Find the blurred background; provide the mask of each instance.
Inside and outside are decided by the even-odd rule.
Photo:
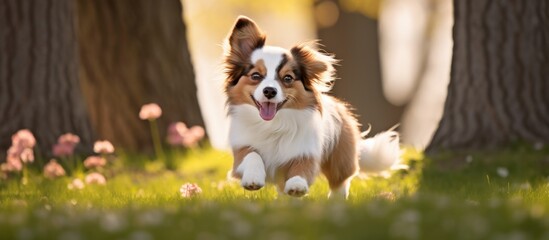
[[[224,78],[221,62],[223,53],[222,44],[237,16],[245,15],[253,19],[267,33],[267,44],[288,48],[299,43],[318,39],[326,51],[335,55],[341,62],[337,67],[338,77],[332,94],[352,104],[365,131],[370,123],[374,134],[400,123],[403,143],[422,148],[428,144],[442,115],[447,86],[449,81],[452,49],[452,2],[448,0],[363,0],[249,1],[240,0],[222,1],[209,0],[201,1],[183,0],[184,20],[186,24],[191,56],[196,74],[196,84],[198,91],[198,98],[210,140],[215,147],[227,148],[228,121],[225,109],[225,96],[222,89]]]
[[[245,15],[255,20],[267,34],[267,44],[289,48],[296,44],[318,39],[323,49],[341,61],[337,68],[337,81],[331,94],[350,103],[354,108],[364,131],[371,125],[374,134],[399,124],[403,143],[422,148],[428,144],[441,116],[450,75],[452,47],[452,2],[448,0],[306,0],[255,1],[235,0],[218,1],[164,0],[160,1],[138,0],[96,1],[81,0],[3,1],[0,6],[6,14],[0,15],[0,87],[0,159],[11,144],[11,136],[20,129],[28,129],[35,134],[40,152],[49,155],[58,137],[68,132],[80,136],[79,153],[91,152],[91,145],[96,140],[106,139],[122,149],[141,152],[152,152],[153,146],[148,121],[138,118],[139,109],[145,104],[156,103],[162,108],[162,115],[157,121],[161,139],[165,143],[168,128],[177,122],[204,127],[213,147],[227,149],[228,122],[223,91],[222,45],[237,16]]]

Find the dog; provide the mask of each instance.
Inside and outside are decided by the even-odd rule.
[[[400,157],[398,134],[391,130],[377,135],[373,138],[363,139],[359,129],[360,125],[347,104],[327,94],[334,82],[336,60],[332,56],[319,51],[312,44],[299,44],[288,50],[280,47],[265,45],[266,36],[253,20],[240,15],[236,21],[225,42],[224,66],[226,73],[225,90],[227,97],[228,115],[230,119],[229,141],[233,151],[234,161],[232,176],[240,180],[243,188],[253,191],[261,189],[267,182],[276,184],[278,192],[299,198],[307,194],[316,177],[321,173],[326,176],[330,189],[329,197],[348,198],[351,179],[361,170],[375,172],[386,170],[396,163]]]

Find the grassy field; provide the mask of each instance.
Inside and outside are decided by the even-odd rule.
[[[67,185],[76,177],[82,177],[83,172],[76,172],[74,176],[50,180],[43,178],[37,170],[30,170],[28,184],[22,185],[17,177],[0,183],[0,239],[7,239],[210,239],[517,239],[549,239],[549,153],[548,149],[536,150],[527,147],[518,147],[513,149],[491,153],[476,153],[472,154],[444,153],[430,159],[412,150],[407,150],[404,157],[411,170],[400,170],[387,179],[380,177],[359,177],[353,181],[350,198],[346,201],[331,201],[326,198],[328,190],[326,182],[322,177],[314,184],[309,195],[302,199],[278,197],[273,185],[252,193],[242,189],[237,182],[227,181],[226,174],[232,163],[230,153],[206,149],[174,154],[176,170],[166,171],[162,162],[152,161],[147,157],[121,154],[106,173],[107,185],[86,185],[82,190],[68,190]],[[179,187],[186,182],[197,183],[202,189],[202,194],[192,198],[181,198]]]

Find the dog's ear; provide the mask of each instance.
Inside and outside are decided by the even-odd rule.
[[[322,92],[326,92],[330,90],[333,84],[335,71],[333,65],[337,63],[333,56],[321,53],[312,46],[312,44],[302,44],[295,46],[290,50],[293,57],[298,64],[302,80],[307,89],[315,88]]]
[[[241,76],[245,74],[251,65],[250,60],[251,53],[256,49],[264,46],[266,38],[266,36],[252,20],[244,16],[239,16],[234,25],[225,43],[225,68],[227,75],[227,83],[226,87],[236,85]]]
[[[256,48],[260,48],[264,46],[266,38],[265,34],[261,30],[254,21],[244,16],[239,16],[236,21],[228,39],[232,54],[237,54],[241,57],[245,58],[250,56],[250,55]]]

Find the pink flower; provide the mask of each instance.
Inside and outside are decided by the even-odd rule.
[[[34,160],[34,156],[33,149],[31,148],[26,148],[21,152],[20,157],[21,161],[26,164],[28,163],[32,163]]]
[[[73,153],[74,149],[75,148],[67,144],[62,144],[58,143],[53,146],[52,152],[54,156],[61,157],[71,156]]]
[[[195,147],[200,140],[205,136],[205,129],[199,126],[194,126],[189,129],[187,127],[183,122],[176,122],[178,123],[173,123],[168,127],[167,142],[170,144],[175,146],[182,145],[186,147]]]
[[[95,168],[98,167],[103,167],[105,164],[106,166],[106,159],[102,157],[96,156],[89,156],[84,162],[84,166],[89,169]]]
[[[85,178],[85,182],[88,184],[95,184],[104,185],[106,184],[106,180],[104,176],[102,174],[95,172],[88,174]]]
[[[111,142],[104,140],[106,141],[96,141],[94,145],[94,152],[99,153],[105,154],[109,154],[114,152],[114,147]]]
[[[33,148],[36,144],[36,140],[32,132],[27,129],[22,129],[17,132],[13,135],[12,136],[12,146],[18,147],[21,148]]]
[[[67,185],[69,186],[67,186],[69,190],[75,190],[73,189],[79,190],[84,188],[85,186],[83,181],[77,178],[72,181],[72,182]]]
[[[205,129],[200,126],[193,126],[192,128],[191,126],[190,132],[194,137],[200,140],[201,139],[205,136]]]
[[[18,157],[16,157],[8,155],[7,157],[7,161],[4,163],[0,165],[0,170],[3,172],[19,172],[21,171],[23,166],[22,163]]]
[[[73,155],[74,149],[76,145],[80,142],[80,138],[78,136],[71,133],[67,133],[62,135],[58,138],[57,144],[54,145],[52,151],[54,156],[61,157],[69,156]]]
[[[202,190],[197,184],[193,183],[184,183],[180,188],[180,192],[182,197],[186,198],[190,198],[203,192],[202,191]]]
[[[45,165],[43,172],[44,176],[51,179],[63,176],[65,175],[65,171],[61,165],[57,163],[55,159],[51,159],[49,163]]]
[[[22,167],[22,163],[30,163],[34,161],[34,157],[33,148],[36,144],[36,141],[32,133],[26,129],[20,130],[13,135],[12,136],[12,144],[7,152],[7,159],[6,163],[1,168],[6,171],[21,171]]]
[[[162,114],[162,111],[160,107],[155,103],[149,103],[151,104],[147,104],[143,105],[140,111],[139,115],[140,119],[145,120],[150,120],[159,118]]]
[[[6,160],[6,164],[4,167],[5,170],[9,172],[16,172],[21,171],[22,167],[21,156],[21,154],[24,149],[24,148],[17,147],[12,145],[8,150],[7,153]]]
[[[169,125],[168,130],[167,138],[167,142],[171,145],[177,146],[182,144],[183,142],[183,137],[188,130],[187,126],[182,122],[177,122]]]
[[[194,126],[189,129],[189,130],[183,137],[183,145],[186,147],[195,147],[200,140],[204,137],[205,133],[204,129],[202,127],[198,126]]]
[[[80,138],[78,136],[71,133],[67,133],[62,135],[58,138],[58,143],[66,144],[74,146],[78,144],[80,142]]]

